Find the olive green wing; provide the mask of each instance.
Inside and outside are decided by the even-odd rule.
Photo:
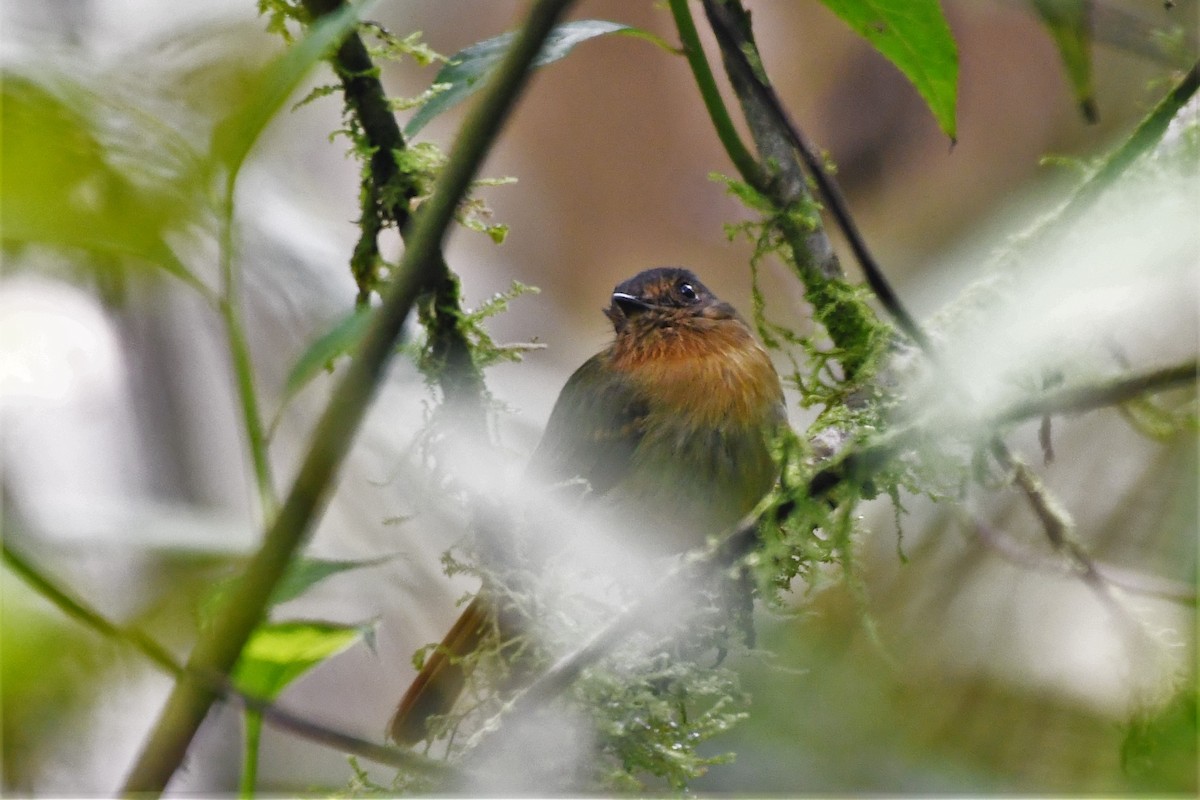
[[[607,367],[607,353],[600,353],[587,361],[568,379],[555,404],[542,439],[530,460],[530,475],[548,483],[560,483],[579,478],[585,480],[593,493],[601,494],[609,490],[625,476],[631,467],[634,452],[642,438],[649,409],[646,400],[637,393],[626,376]]]

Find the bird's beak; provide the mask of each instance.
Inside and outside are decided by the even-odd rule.
[[[648,303],[633,295],[623,292],[613,292],[612,299],[614,305],[620,308],[626,315],[645,310],[651,306]]]

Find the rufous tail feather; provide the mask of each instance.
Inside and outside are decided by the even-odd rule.
[[[448,714],[462,692],[466,681],[466,671],[462,659],[475,650],[488,630],[490,611],[477,595],[466,608],[438,646],[426,659],[422,668],[403,696],[388,726],[389,737],[400,745],[412,745],[427,737],[427,721],[431,716]]]

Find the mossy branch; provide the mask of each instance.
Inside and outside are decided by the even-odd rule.
[[[853,288],[849,286],[820,216],[801,162],[794,127],[790,127],[763,68],[750,25],[749,15],[737,1],[705,0],[704,9],[719,46],[726,72],[758,151],[758,160],[752,167],[733,131],[695,37],[685,3],[671,6],[694,74],[717,131],[745,182],[770,205],[767,224],[775,229],[787,248],[788,258],[804,286],[816,320],[825,326],[849,384],[866,375],[887,338],[887,329]]]
[[[770,498],[707,547],[691,552],[642,595],[594,633],[585,643],[555,663],[506,705],[497,717],[485,724],[472,745],[476,748],[502,728],[505,719],[533,710],[561,695],[584,671],[604,658],[617,644],[643,627],[685,586],[695,585],[757,550],[763,523],[779,524],[797,512],[800,504],[782,494],[832,503],[839,488],[846,487],[852,492],[917,446],[933,430],[942,435],[968,433],[976,426],[989,431],[1048,413],[1063,413],[1109,406],[1135,397],[1175,389],[1195,382],[1198,367],[1195,361],[1168,368],[1074,388],[1046,396],[1036,403],[1020,402],[975,424],[965,420],[961,427],[947,425],[944,420],[915,424],[889,432],[872,441],[850,445],[810,475],[800,489],[785,489],[779,498]],[[1105,581],[1105,573],[1094,565],[1084,579]],[[1161,585],[1134,587],[1146,594],[1163,594]],[[1171,597],[1182,602],[1194,602],[1194,594]]]
[[[360,235],[351,259],[351,269],[358,286],[357,305],[366,306],[372,291],[378,288],[379,234],[389,225],[394,225],[407,244],[413,205],[419,192],[416,182],[407,180],[396,159],[409,147],[393,114],[393,104],[381,85],[379,71],[361,37],[355,32],[342,43],[331,60],[342,85],[347,110],[356,122],[371,152],[364,173],[361,198]],[[429,367],[445,398],[460,414],[460,419],[482,427],[485,386],[483,376],[459,321],[463,314],[459,283],[439,250],[430,279],[420,292],[431,294],[430,351]],[[314,19],[337,11],[345,0],[303,0],[304,7]]]
[[[531,65],[544,40],[571,0],[538,0],[533,7],[507,55],[476,106],[466,118],[450,156],[431,196],[414,218],[398,274],[388,289],[358,353],[344,374],[316,428],[300,471],[277,517],[269,524],[263,543],[210,628],[202,633],[188,662],[187,672],[178,680],[149,738],[123,787],[123,794],[159,795],[180,764],[189,745],[217,694],[192,676],[200,672],[228,674],[263,615],[272,592],[288,564],[313,529],[331,491],[334,478],[348,452],[416,298],[437,276],[441,243],[460,202],[524,84]]]
[[[928,339],[907,310],[871,252],[856,224],[838,184],[826,168],[823,159],[786,110],[766,76],[750,25],[749,15],[736,0],[705,0],[705,10],[721,49],[727,71],[764,157],[774,159],[788,177],[785,194],[779,194],[779,187],[755,183],[756,174],[744,168],[735,157],[744,179],[769,196],[774,195],[783,202],[781,210],[798,201],[811,200],[802,179],[804,170],[811,176],[832,218],[843,232],[872,290],[899,328],[926,352],[931,350]],[[841,277],[835,258],[827,256],[819,263],[823,277],[833,280]],[[707,70],[696,64],[693,69],[716,125],[719,118],[708,99],[702,74]],[[814,238],[815,229],[805,243],[811,248],[816,245],[815,254],[824,254],[829,243]],[[789,239],[796,242],[799,231],[790,231]],[[682,31],[691,21],[686,18],[680,27]],[[797,155],[804,166],[803,172],[796,161]],[[823,311],[818,305],[816,310],[819,317]]]

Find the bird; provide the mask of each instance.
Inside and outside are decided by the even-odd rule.
[[[735,308],[715,296],[690,269],[671,266],[648,269],[617,285],[604,312],[615,332],[610,344],[578,367],[561,390],[526,472],[539,486],[571,487],[618,531],[640,559],[682,552],[727,529],[749,512],[774,487],[780,471],[771,454],[771,441],[787,423],[782,384],[769,356]],[[467,674],[462,662],[495,627],[514,624],[494,611],[486,589],[481,589],[429,657],[401,700],[388,726],[389,738],[409,747],[427,737],[426,719],[449,711],[465,685]]]

